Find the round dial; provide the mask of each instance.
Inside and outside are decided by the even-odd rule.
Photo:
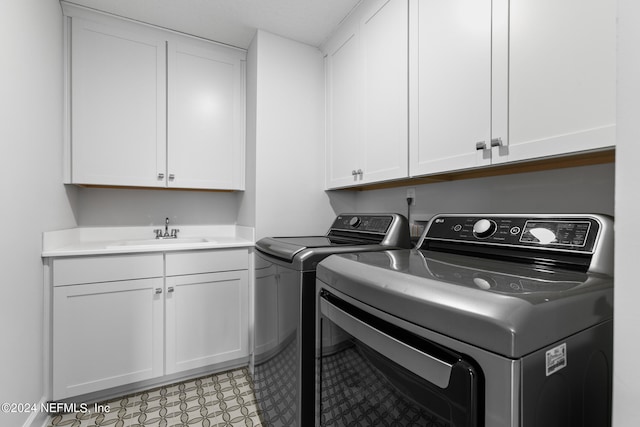
[[[351,227],[355,228],[359,226],[361,222],[360,218],[356,216],[355,216],[350,219],[349,224]]]
[[[474,223],[473,228],[473,234],[478,238],[487,238],[494,234],[497,229],[497,225],[494,221],[486,219],[480,219]]]

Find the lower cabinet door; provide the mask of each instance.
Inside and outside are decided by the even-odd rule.
[[[54,287],[53,295],[53,399],[59,399],[80,395],[157,377],[163,375],[163,278],[144,279]]]
[[[166,277],[166,375],[213,364],[239,359],[248,356],[248,272],[244,270],[202,274],[198,274]]]

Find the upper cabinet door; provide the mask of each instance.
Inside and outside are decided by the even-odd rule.
[[[168,47],[168,168],[168,187],[203,188],[244,189],[244,163],[243,64],[244,54],[212,44],[192,42],[169,42]]]
[[[358,168],[362,142],[360,132],[360,112],[362,95],[361,76],[361,65],[359,51],[359,29],[357,25],[350,25],[341,27],[331,40],[327,50],[327,142],[326,179],[328,188],[354,185],[357,179],[355,172]]]
[[[509,17],[509,117],[509,141],[506,147],[494,149],[494,162],[515,161],[615,146],[616,20],[616,2],[608,0],[518,0],[510,2]]]
[[[152,187],[165,185],[163,177],[166,163],[166,114],[165,110],[166,76],[165,67],[166,61],[165,42],[143,31],[135,31],[115,25],[106,25],[77,18],[72,22],[71,101],[71,182],[80,184],[127,185]]]
[[[361,20],[361,51],[363,63],[363,72],[360,78],[364,87],[361,119],[362,123],[361,135],[363,140],[362,181],[368,183],[403,177],[408,175],[408,0],[384,0],[375,2]]]
[[[492,0],[413,0],[411,4],[411,63],[410,172],[411,176],[470,168],[490,164],[492,89]]]
[[[408,9],[407,0],[377,0],[362,3],[323,47],[326,54],[327,96],[327,124],[326,179],[328,188],[346,187],[406,177],[408,173],[408,79],[407,75],[408,57]]]

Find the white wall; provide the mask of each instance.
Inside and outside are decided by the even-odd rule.
[[[614,308],[615,312],[614,335],[614,427],[636,427],[640,425],[640,366],[638,362],[640,351],[640,340],[638,332],[640,325],[640,311],[638,305],[640,298],[640,287],[638,283],[638,263],[640,255],[640,235],[637,218],[640,207],[640,191],[637,186],[640,181],[640,123],[640,53],[638,49],[640,45],[640,3],[636,0],[618,0],[618,80],[617,103],[617,136],[615,208],[616,212],[616,254]]]
[[[464,180],[414,186],[416,190],[416,204],[411,208],[412,214],[430,217],[438,213],[595,213],[614,214],[614,187],[615,169],[613,164],[598,165]],[[396,211],[402,213],[407,213],[406,193],[407,187],[360,192],[357,196],[357,208],[359,212],[376,211]]]
[[[353,196],[341,196],[331,199],[324,190],[324,70],[322,53],[316,48],[259,30],[249,49],[248,62],[249,78],[256,81],[248,83],[249,106],[248,119],[256,121],[248,124],[247,138],[255,138],[247,144],[248,150],[254,150],[255,162],[254,176],[248,178],[254,181],[251,185],[255,192],[255,206],[246,205],[247,209],[255,209],[252,215],[241,211],[241,218],[255,218],[256,237],[287,235],[325,234],[335,215],[335,210],[342,210],[345,206],[343,199],[353,200]]]
[[[0,135],[2,172],[0,182],[0,252],[2,297],[0,301],[0,320],[2,339],[2,350],[0,354],[0,403],[38,402],[44,397],[43,365],[43,269],[41,257],[41,232],[76,226],[72,208],[75,197],[75,188],[65,189],[62,183],[62,81],[62,14],[59,3],[53,0],[1,1],[0,12],[0,50],[3,54],[0,69]],[[24,424],[30,414],[8,414],[0,412],[0,426],[19,426]]]
[[[178,228],[182,225],[223,224],[235,224],[238,212],[238,203],[241,193],[233,192],[220,192],[164,190],[90,188],[78,188],[76,215],[79,226],[149,226],[150,237],[154,226],[164,225],[165,217],[169,217],[171,224]]]

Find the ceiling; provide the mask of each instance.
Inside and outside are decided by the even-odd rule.
[[[257,28],[313,46],[319,46],[338,25],[361,0],[70,0],[68,2],[204,38],[247,49]]]

